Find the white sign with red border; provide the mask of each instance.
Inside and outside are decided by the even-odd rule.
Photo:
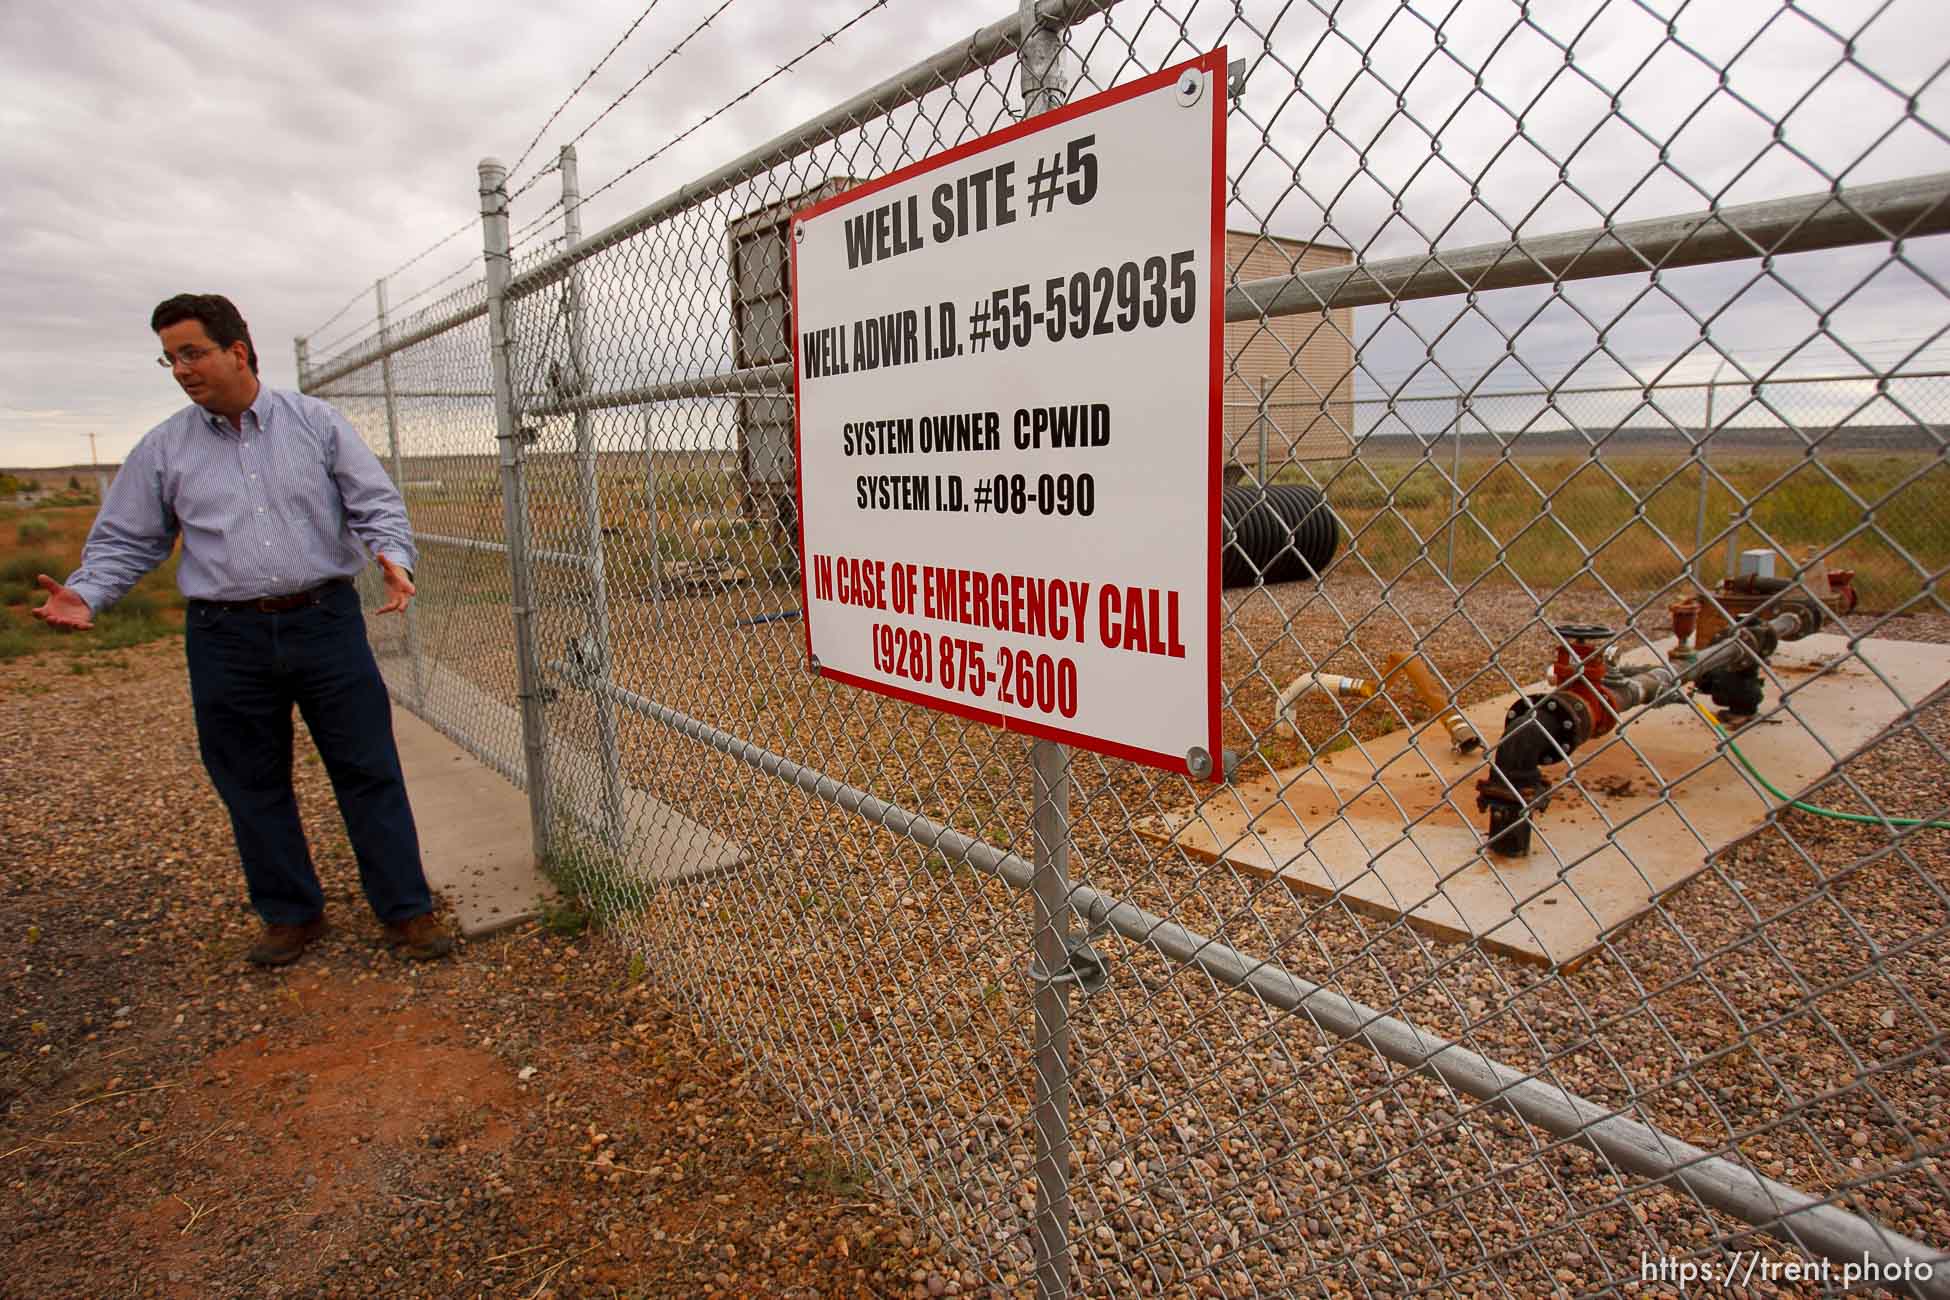
[[[1014,125],[824,201],[794,216],[792,253],[798,495],[807,653],[823,676],[1013,730],[1202,777],[1219,775],[1219,521],[1226,67],[1223,50]]]

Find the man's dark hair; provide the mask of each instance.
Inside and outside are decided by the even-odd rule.
[[[226,349],[239,341],[247,347],[249,367],[254,375],[258,373],[258,357],[246,323],[236,307],[228,298],[218,294],[178,294],[157,305],[151,316],[150,327],[153,332],[190,320],[198,321],[215,344]]]

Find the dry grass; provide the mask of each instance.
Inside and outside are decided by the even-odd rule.
[[[119,650],[180,632],[185,604],[174,580],[181,549],[140,582],[115,606],[97,616],[93,632],[65,635],[32,618],[30,611],[46,599],[35,579],[42,572],[62,582],[79,566],[83,545],[97,513],[96,506],[34,507],[0,508],[0,660],[51,652],[70,655],[75,672],[87,672],[87,657],[99,652]]]
[[[1702,551],[1701,576],[1712,583],[1725,573],[1723,531],[1738,511],[1747,512],[1742,547],[1776,545],[1797,562],[1857,571],[1856,587],[1873,608],[1891,609],[1929,589],[1950,563],[1950,517],[1939,504],[1950,495],[1950,464],[1917,454],[1834,453],[1821,458],[1755,455],[1716,457],[1709,482],[1703,546],[1698,544],[1700,469],[1677,458],[1640,455],[1587,459],[1464,459],[1459,479],[1465,496],[1461,518],[1452,520],[1448,459],[1318,463],[1286,472],[1287,479],[1318,483],[1346,527],[1357,563],[1386,581],[1428,564],[1444,568],[1453,533],[1457,584],[1483,580],[1544,590],[1572,580],[1622,591],[1653,590]]]
[[[1891,611],[1932,593],[1950,562],[1950,515],[1937,503],[1950,497],[1950,465],[1918,453],[1835,452],[1812,458],[1755,452],[1715,457],[1708,486],[1704,543],[1699,542],[1700,469],[1679,457],[1634,453],[1593,460],[1561,456],[1465,459],[1462,464],[1463,510],[1453,510],[1447,457],[1310,463],[1286,469],[1279,478],[1320,485],[1344,528],[1339,566],[1382,580],[1433,578],[1448,568],[1453,538],[1455,584],[1641,593],[1662,589],[1699,554],[1698,575],[1709,584],[1724,576],[1727,523],[1745,510],[1741,548],[1771,545],[1818,571],[1848,567],[1868,608]],[[643,474],[609,465],[597,476],[610,584],[626,590],[660,561],[731,559],[753,572],[774,571],[790,562],[768,513],[748,511],[736,470],[692,465],[660,475],[653,505],[645,498]],[[586,539],[573,466],[554,462],[530,475],[531,528],[537,546],[579,552]],[[469,492],[449,483],[434,501],[414,500],[416,526],[429,531],[498,540],[503,527],[497,480],[483,479]],[[482,570],[480,591],[497,590],[494,573]]]

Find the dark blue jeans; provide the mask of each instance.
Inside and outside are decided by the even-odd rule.
[[[391,704],[366,637],[357,591],[339,583],[312,606],[277,614],[192,601],[187,616],[186,651],[201,754],[213,782],[228,809],[253,908],[269,924],[302,924],[321,914],[324,900],[301,826],[293,789],[293,705],[299,710],[322,756],[348,832],[367,899],[382,922],[395,923],[432,910],[391,723]]]

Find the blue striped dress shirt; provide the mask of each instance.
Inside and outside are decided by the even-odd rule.
[[[356,576],[376,553],[411,571],[418,556],[401,496],[371,451],[330,404],[302,394],[262,387],[237,427],[196,405],[187,406],[148,432],[131,452],[111,485],[84,548],[81,566],[65,583],[97,613],[121,598],[139,579],[166,559],[179,532],[184,542],[177,584],[190,599],[241,600],[303,591],[329,579]]]

